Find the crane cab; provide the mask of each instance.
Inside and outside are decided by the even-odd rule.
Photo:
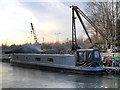
[[[100,55],[99,50],[91,49],[77,49],[76,54],[77,58],[76,59],[76,65],[79,66],[92,67],[97,67],[102,65],[102,63]]]

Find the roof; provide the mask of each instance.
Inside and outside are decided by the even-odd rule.
[[[60,57],[64,56],[68,56],[73,57],[74,55],[75,54],[70,55],[72,54],[40,54],[28,53],[15,53],[12,55],[17,55],[21,56],[19,55],[24,56],[30,56],[28,55],[33,56],[35,55],[36,56],[62,56]]]
[[[98,49],[96,49],[77,49],[77,51],[94,51]]]

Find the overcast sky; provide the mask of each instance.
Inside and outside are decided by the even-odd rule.
[[[44,2],[42,1],[44,0],[34,0],[36,1],[31,0],[27,1],[28,0],[0,0],[0,40],[0,44],[7,42],[9,45],[12,44],[21,44],[34,41],[33,38],[31,40],[31,28],[30,23],[32,22],[36,33],[38,38],[38,40],[41,44],[43,42],[43,38],[44,38],[44,42],[56,42],[57,39],[58,41],[58,37],[60,42],[64,41],[68,38],[71,39],[71,8],[68,6],[72,5],[76,5],[81,9],[84,11],[84,6],[86,5],[82,2],[63,2],[56,0],[51,0]],[[84,31],[79,23],[76,28],[80,30],[77,30],[77,37],[85,37]],[[59,33],[61,34],[58,34]]]

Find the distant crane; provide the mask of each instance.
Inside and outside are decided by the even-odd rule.
[[[30,23],[31,25],[31,29],[32,27],[31,33],[33,33],[34,39],[35,40],[35,44],[38,44],[38,40],[34,30],[33,25],[34,24]]]

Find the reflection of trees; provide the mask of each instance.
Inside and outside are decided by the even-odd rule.
[[[96,75],[80,75],[76,77],[76,82],[75,80],[76,84],[75,83],[76,87],[77,88],[100,88],[101,85],[103,80],[102,76],[100,77]]]
[[[104,76],[104,78],[102,82],[102,84],[104,87],[111,88],[116,88],[120,87],[119,85],[120,81],[119,76],[117,75],[110,75],[108,76]]]
[[[75,82],[76,88],[120,88],[120,84],[119,86],[120,80],[120,76],[116,75],[81,75],[77,76],[76,74],[75,79],[74,77],[76,84]]]

